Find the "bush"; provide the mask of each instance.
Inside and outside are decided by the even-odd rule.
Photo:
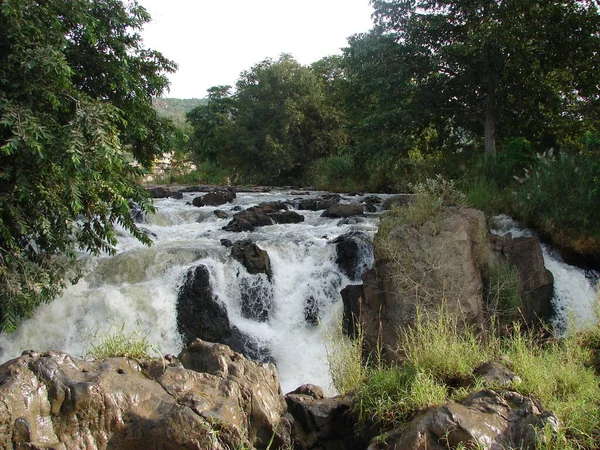
[[[341,153],[320,159],[316,162],[311,180],[309,180],[311,184],[318,188],[336,191],[350,191],[354,190],[361,185],[360,181],[364,182],[364,180],[357,181],[357,176],[354,161],[351,155]]]

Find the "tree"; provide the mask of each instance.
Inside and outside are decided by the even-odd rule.
[[[341,127],[342,120],[341,111],[330,99],[326,83],[310,68],[301,65],[289,55],[284,54],[276,61],[266,59],[242,74],[236,84],[236,93],[231,95],[228,86],[211,88],[208,106],[196,108],[188,114],[188,121],[195,127],[191,144],[201,158],[213,160],[243,177],[247,181],[259,183],[281,183],[300,182],[314,161],[335,151],[344,141],[345,135]]]
[[[0,320],[3,330],[12,330],[41,303],[49,301],[61,291],[69,261],[74,259],[78,250],[95,254],[114,251],[117,223],[146,244],[150,241],[134,224],[130,214],[130,202],[136,202],[144,213],[153,209],[148,196],[135,181],[169,141],[173,130],[168,121],[158,117],[152,106],[152,97],[160,94],[169,85],[165,73],[175,70],[175,65],[157,52],[143,48],[138,31],[151,17],[134,0],[125,5],[120,0],[44,0],[3,0],[0,4]]]
[[[527,137],[546,145],[557,143],[557,128],[564,132],[566,125],[582,124],[579,108],[598,98],[600,23],[597,4],[592,0],[567,0],[563,1],[539,0],[373,0],[375,22],[384,31],[392,34],[408,55],[419,87],[437,100],[427,106],[430,111],[452,113],[457,124],[467,129],[474,129],[472,123],[482,124],[486,154],[496,155],[496,138],[500,129],[503,137],[528,133]]]

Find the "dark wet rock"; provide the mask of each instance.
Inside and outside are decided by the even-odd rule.
[[[310,296],[305,299],[304,308],[304,318],[306,323],[313,326],[318,326],[320,318],[321,306],[317,300],[314,296]]]
[[[359,280],[361,276],[369,267],[372,261],[373,245],[369,236],[362,232],[351,232],[337,237],[331,243],[336,246],[336,263],[344,274],[352,280]]]
[[[377,206],[373,203],[369,202],[365,202],[364,205],[364,211],[368,212],[369,213],[374,213],[378,211],[378,210]]]
[[[154,186],[156,187],[146,188],[152,198],[166,198],[183,199],[183,193],[161,186]]]
[[[279,222],[275,221],[281,217],[277,214],[281,211],[287,211],[289,207],[286,203],[280,202],[266,202],[239,212],[234,215],[233,218],[223,229],[227,231],[239,232],[244,231],[253,231],[256,227],[272,225]],[[287,216],[282,216],[287,220],[290,218]]]
[[[364,289],[362,284],[358,285],[348,285],[342,289],[341,294],[344,308],[343,313],[342,325],[344,333],[351,338],[355,339],[359,337],[357,328],[358,320],[361,309],[361,303],[364,296]]]
[[[230,210],[234,211],[239,212],[237,211],[242,211],[243,208],[241,206],[237,205],[238,206],[235,206]]]
[[[547,322],[555,315],[552,301],[554,282],[553,275],[545,266],[541,246],[538,237],[522,237],[514,238],[510,234],[503,236],[490,235],[490,241],[493,251],[499,259],[503,259],[518,268],[521,284],[523,305],[522,312],[523,320],[529,325],[541,322]]]
[[[300,450],[319,449],[358,449],[367,447],[368,439],[358,432],[355,419],[351,413],[352,403],[350,397],[316,398],[309,393],[292,393],[285,396],[289,414],[294,418],[293,425],[293,437],[295,448]]]
[[[276,369],[271,365],[258,365],[233,352],[225,346],[196,341],[180,355],[181,363],[172,356],[170,360],[154,359],[143,362],[124,358],[112,358],[94,361],[81,361],[61,352],[29,353],[0,366],[0,448],[7,449],[51,450],[112,449],[118,450],[159,449],[163,450],[253,448],[264,450],[274,432],[282,446],[290,442],[290,426],[284,419],[287,404],[281,394]]]
[[[273,291],[270,281],[272,276],[270,260],[268,253],[260,248],[248,238],[234,243],[231,250],[231,256],[243,265],[251,276],[245,276],[238,274],[241,279],[241,287],[242,315],[247,318],[263,322],[268,320],[269,316],[274,304]]]
[[[210,281],[210,275],[207,267],[202,264],[188,270],[183,284],[179,290],[177,302],[177,325],[184,342],[188,343],[198,338],[203,340],[227,345],[233,350],[243,354],[252,359],[260,361],[269,361],[271,357],[269,353],[259,346],[247,335],[231,324],[228,317],[226,306],[215,297]]]
[[[379,204],[383,203],[383,202],[382,198],[376,195],[371,195],[364,198],[364,202],[367,203]]]
[[[299,196],[310,195],[310,193],[309,191],[305,191],[295,190],[296,191],[291,191],[289,195],[295,196]]]
[[[402,194],[389,198],[383,202],[382,207],[383,210],[389,210],[395,207],[400,207],[410,205],[414,200],[415,194]]]
[[[304,221],[305,217],[294,211],[286,211],[281,211],[268,214],[270,218],[274,220],[275,223],[280,224],[289,224],[300,223]]]
[[[231,256],[245,267],[249,274],[266,274],[270,280],[272,275],[270,259],[268,253],[249,239],[244,239],[234,243],[231,250]]]
[[[362,215],[364,212],[364,206],[360,204],[354,203],[349,204],[335,204],[329,207],[322,213],[321,217],[336,218],[346,218],[346,217]]]
[[[351,217],[350,217],[340,220],[337,224],[337,226],[349,225],[353,225],[358,223],[362,223],[364,220],[363,218],[355,216]]]
[[[299,210],[310,210],[314,211],[326,209],[335,204],[339,203],[342,199],[340,195],[334,194],[324,195],[320,197],[315,197],[311,198],[303,199],[299,202],[298,207]]]
[[[221,239],[220,242],[221,245],[227,248],[229,248],[233,246],[233,242],[231,240],[227,239]]]
[[[139,230],[150,239],[155,239],[158,237],[157,234],[148,229],[144,227],[139,227]]]
[[[213,213],[215,216],[221,219],[225,219],[229,218],[229,216],[225,211],[217,209]]]
[[[423,450],[445,450],[449,448],[471,448],[479,446],[488,449],[516,448],[534,450],[537,432],[547,426],[558,432],[559,424],[557,417],[544,409],[539,402],[511,391],[496,391],[490,389],[473,393],[462,402],[450,402],[444,405],[429,409],[408,423],[383,436],[378,437],[377,442],[372,442],[367,450],[400,449]]]
[[[184,198],[182,197],[184,197],[182,192],[175,191],[171,191],[168,196],[170,198],[177,199],[179,200]]]
[[[193,205],[198,207],[207,206],[217,206],[225,204],[233,201],[236,197],[236,193],[231,189],[222,189],[218,190],[215,190],[208,193],[203,196],[193,198]]]
[[[192,186],[186,186],[178,189],[178,191],[182,193],[203,192],[209,192],[215,189],[215,185],[194,185]]]
[[[131,200],[129,200],[128,205],[129,203],[130,213],[131,217],[134,222],[134,223],[139,224],[147,223],[146,213],[144,212],[138,204]]]

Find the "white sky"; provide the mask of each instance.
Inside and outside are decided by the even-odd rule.
[[[329,55],[340,53],[340,49],[347,45],[346,38],[352,34],[366,32],[371,28],[371,7],[368,0],[138,0],[139,4],[145,7],[152,16],[152,22],[146,25],[142,36],[147,47],[160,51],[168,58],[180,64],[178,72],[170,76],[171,88],[164,96],[179,98],[201,98],[206,96],[206,90],[211,86],[228,84],[233,85],[241,72],[268,57],[276,59],[282,53],[289,53],[302,64],[309,64]]]

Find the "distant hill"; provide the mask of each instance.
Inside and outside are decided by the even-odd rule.
[[[182,127],[185,123],[185,114],[198,106],[207,104],[208,100],[204,98],[202,99],[195,98],[189,99],[167,98],[155,98],[152,103],[160,116],[172,118],[176,125]]]

